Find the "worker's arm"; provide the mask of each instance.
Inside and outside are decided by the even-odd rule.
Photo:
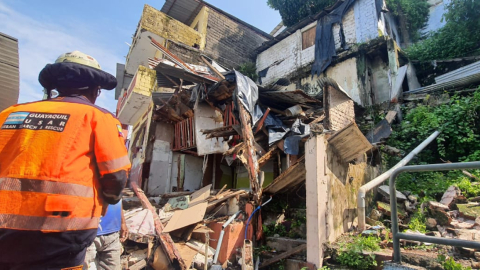
[[[131,167],[124,141],[120,122],[111,115],[107,114],[99,116],[94,125],[95,141],[95,156],[100,175],[100,180],[99,178],[102,193],[106,202],[110,204],[116,204],[121,198],[121,193],[127,181],[127,173]]]

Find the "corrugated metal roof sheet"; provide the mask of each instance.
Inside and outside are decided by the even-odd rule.
[[[412,94],[424,94],[433,92],[438,91],[443,91],[461,88],[462,87],[467,87],[472,85],[476,85],[480,83],[480,73],[470,75],[466,77],[445,82],[442,83],[434,84],[414,90],[406,92],[404,92],[404,98],[407,97]]]
[[[436,76],[435,80],[437,84],[449,82],[454,80],[463,78],[480,73],[480,61],[478,61],[471,64],[455,70],[437,77]]]
[[[18,44],[18,40],[2,33],[0,33],[0,84],[2,88],[2,95],[0,95],[0,112],[18,102],[19,88],[19,67]]]

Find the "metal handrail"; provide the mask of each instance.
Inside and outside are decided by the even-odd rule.
[[[457,163],[441,164],[420,165],[414,166],[407,166],[396,169],[392,174],[389,181],[392,224],[393,244],[394,251],[393,262],[397,263],[401,263],[400,244],[400,239],[446,245],[452,246],[465,247],[475,249],[480,249],[480,242],[456,239],[450,239],[404,233],[400,233],[398,225],[397,204],[395,181],[398,175],[403,172],[414,172],[437,171],[441,171],[465,169],[480,169],[480,161],[474,162]]]
[[[368,191],[380,185],[389,178],[395,169],[405,166],[409,162],[438,136],[440,133],[439,131],[435,131],[426,139],[413,150],[399,162],[393,167],[384,173],[362,186],[359,190],[357,198],[357,205],[358,225],[358,229],[361,233],[365,228],[365,211],[366,207],[365,198]]]

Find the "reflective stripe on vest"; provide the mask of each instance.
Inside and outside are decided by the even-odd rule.
[[[130,165],[130,161],[128,157],[128,155],[112,160],[108,161],[100,162],[97,163],[99,168],[100,172],[112,172],[117,171],[129,165]]]
[[[98,227],[99,217],[70,218],[58,217],[47,217],[27,216],[8,214],[0,214],[0,228],[4,229],[4,228],[24,230],[36,230],[48,232],[49,231],[69,231],[74,230],[97,229]]]
[[[46,193],[55,194],[61,194],[74,196],[89,197],[93,197],[94,195],[93,188],[77,184],[68,183],[51,181],[43,180],[23,179],[11,178],[0,178],[0,190],[17,191],[25,191]]]
[[[84,185],[44,180],[22,179],[5,177],[0,179],[0,228],[4,228],[22,230],[38,230],[47,232],[92,229],[96,229],[98,225],[101,207],[97,208],[95,201],[95,193],[93,187],[83,186]]]

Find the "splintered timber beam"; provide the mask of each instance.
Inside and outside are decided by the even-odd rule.
[[[185,270],[187,267],[185,263],[175,245],[169,233],[163,233],[164,227],[155,209],[151,204],[148,199],[145,195],[142,189],[140,189],[135,181],[132,181],[131,184],[134,191],[137,196],[141,202],[143,207],[151,212],[153,216],[154,220],[155,230],[162,248],[166,256],[174,268],[175,269]]]
[[[254,201],[259,205],[261,201],[262,190],[259,183],[258,174],[259,167],[254,146],[254,135],[252,129],[251,120],[251,116],[246,110],[241,102],[239,102],[239,109],[240,121],[243,128],[242,129],[243,140],[245,144],[246,150],[244,154],[246,156],[247,164],[246,169],[247,169],[250,181],[252,192],[254,196]]]
[[[234,126],[229,126],[221,127],[213,129],[203,130],[202,128],[201,132],[205,135],[207,135],[206,138],[208,139],[218,137],[226,137],[236,135],[238,135],[238,132],[235,130],[240,128],[240,126],[238,124],[238,128]]]
[[[265,165],[268,161],[269,160],[276,155],[277,150],[278,152],[278,147],[279,146],[275,145],[271,147],[271,149],[258,160],[259,168],[260,168]]]

